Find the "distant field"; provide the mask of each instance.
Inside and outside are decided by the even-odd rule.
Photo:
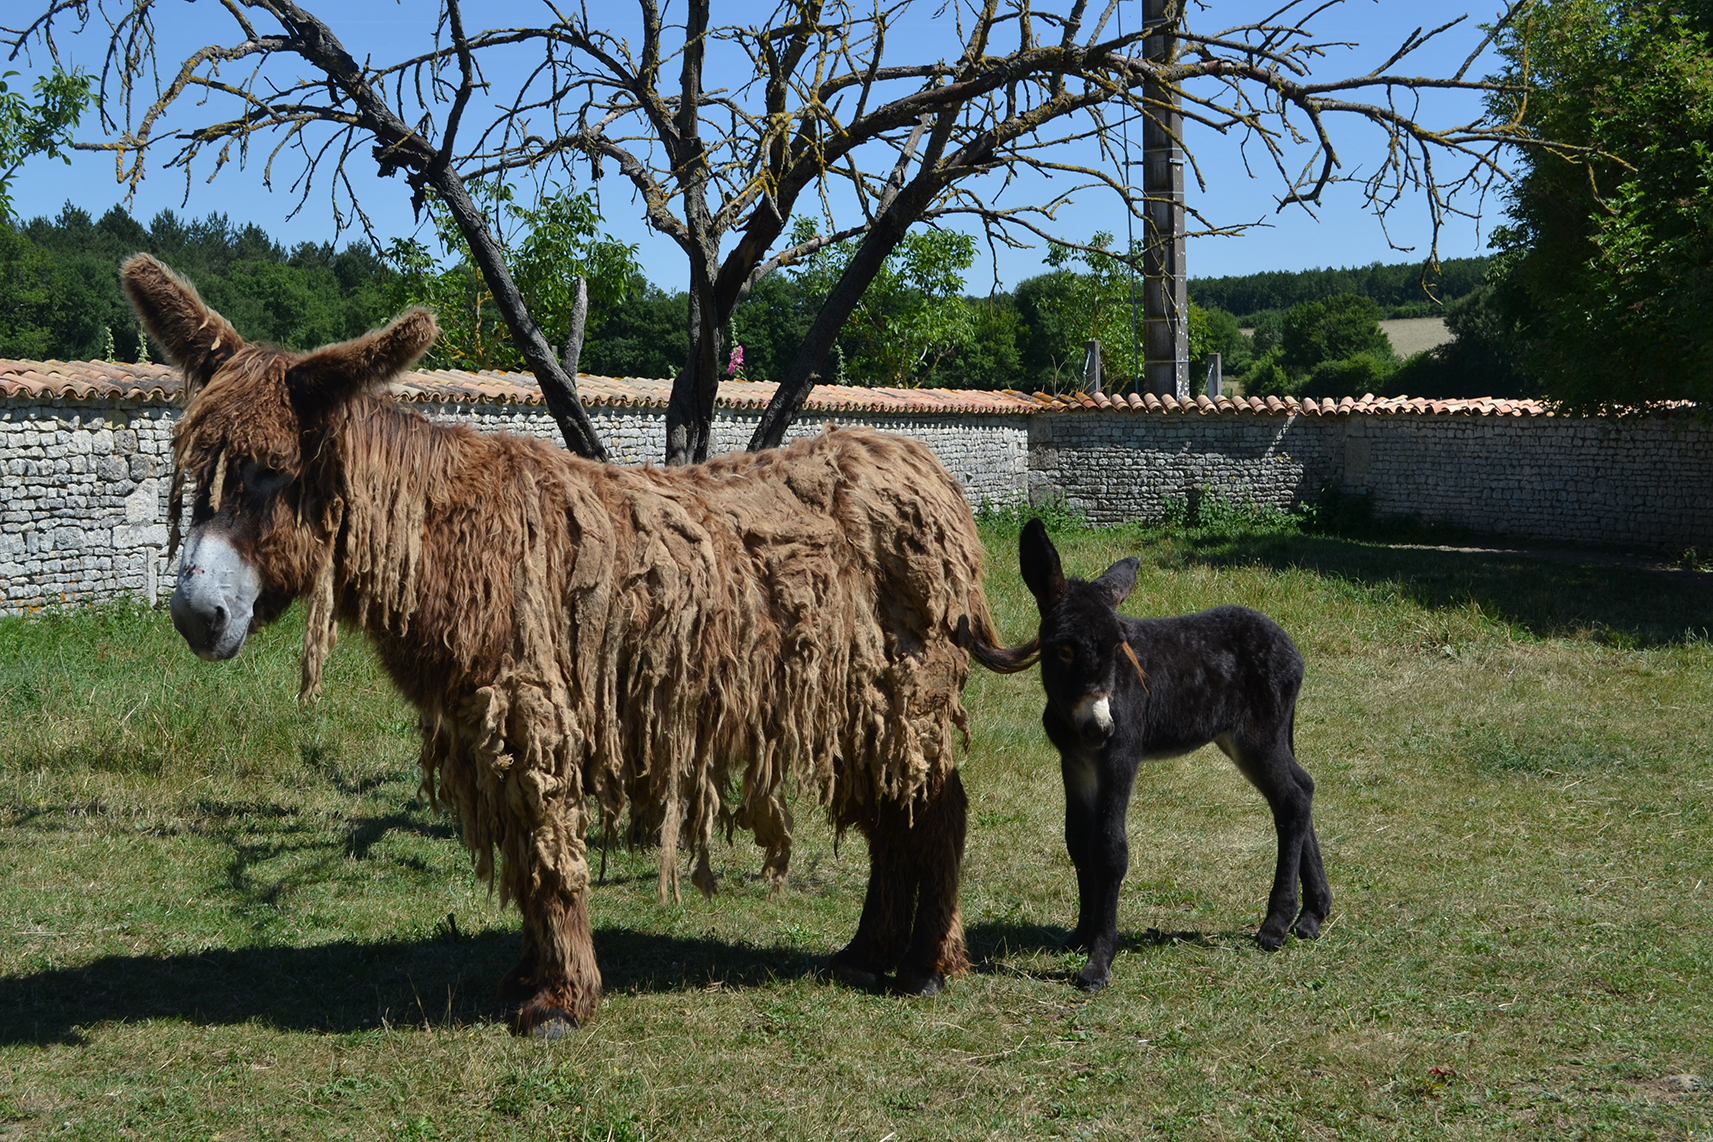
[[[1713,856],[1713,576],[1543,562],[1501,553],[1411,549],[1301,534],[1277,524],[1231,532],[1122,529],[1059,533],[1068,571],[1088,577],[1129,553],[1144,560],[1129,614],[1171,613],[1234,601],[1271,613],[1294,635],[1309,665],[1294,737],[1317,786],[1315,809],[1335,906],[1321,940],[1263,954],[1251,937],[1263,914],[1275,843],[1264,803],[1214,749],[1145,766],[1134,801],[1112,988],[1092,997],[1070,986],[1081,959],[1060,949],[1075,903],[1056,757],[1041,736],[1039,681],[974,672],[968,694],[970,827],[963,905],[975,971],[932,1001],[859,995],[825,978],[825,959],[853,932],[862,903],[867,854],[803,802],[787,887],[771,896],[745,837],[716,855],[720,895],[657,906],[653,853],[614,849],[590,907],[607,996],[593,1024],[556,1044],[514,1040],[489,997],[519,951],[518,920],[476,881],[452,822],[416,799],[416,723],[357,636],[340,641],[318,706],[296,707],[296,613],[225,665],[195,661],[160,612],[111,608],[0,622],[0,1137],[199,1139],[893,1139],[1411,1140],[1706,1139],[1713,1123]],[[987,528],[996,621],[1014,639],[1029,631],[1033,606],[1016,573],[1016,530]]]
[[[1391,342],[1395,353],[1401,358],[1406,358],[1418,352],[1430,349],[1452,340],[1452,335],[1447,331],[1443,317],[1385,320],[1378,323]]]

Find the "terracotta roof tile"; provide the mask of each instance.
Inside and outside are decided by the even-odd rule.
[[[1013,415],[1054,412],[1198,413],[1202,415],[1443,415],[1519,417],[1555,415],[1540,402],[1487,397],[1455,400],[1402,397],[1284,398],[1275,396],[1182,400],[1170,395],[1019,392],[818,385],[803,405],[808,415],[848,412],[906,415]],[[163,402],[177,398],[181,384],[176,370],[166,365],[0,359],[0,398],[86,401],[124,399]],[[390,386],[399,399],[415,402],[538,404],[542,398],[534,378],[528,374],[447,369],[411,371]],[[588,408],[664,408],[670,396],[670,380],[602,377],[583,374],[578,377],[579,394]],[[778,386],[768,381],[725,381],[719,385],[718,405],[726,409],[756,411],[766,408]]]

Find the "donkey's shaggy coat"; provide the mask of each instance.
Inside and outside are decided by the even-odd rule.
[[[966,968],[956,899],[966,806],[955,766],[968,657],[953,636],[962,619],[987,628],[979,542],[961,489],[923,446],[867,431],[834,429],[785,449],[669,469],[597,465],[537,440],[438,426],[368,390],[407,367],[433,342],[433,316],[414,310],[379,332],[304,356],[247,344],[166,267],[141,255],[125,263],[123,281],[145,322],[183,366],[191,401],[174,437],[178,471],[197,487],[174,618],[198,653],[229,658],[247,632],[305,596],[304,694],[314,693],[338,618],[367,630],[394,680],[422,714],[424,790],[456,812],[479,873],[498,883],[524,914],[524,958],[501,986],[523,1032],[579,1022],[592,1014],[600,989],[586,914],[587,836],[596,819],[610,837],[628,807],[633,837],[660,837],[660,896],[677,895],[678,845],[692,849],[695,884],[713,890],[707,853],[719,826],[752,830],[776,885],[784,876],[791,846],[790,787],[805,782],[841,828],[855,826],[870,839],[872,874],[858,935],[833,963],[841,977],[875,987],[896,967],[900,990],[930,991]]]

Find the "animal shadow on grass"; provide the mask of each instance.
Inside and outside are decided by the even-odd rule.
[[[1075,955],[1078,968],[1027,969],[1005,962],[1012,957],[1039,954],[1062,956],[1068,954],[1066,943],[1071,929],[1059,926],[1002,921],[977,923],[966,929],[966,942],[973,971],[978,973],[1017,975],[1046,981],[1073,982],[1083,959],[1081,952]],[[1253,932],[1247,931],[1212,933],[1190,930],[1166,931],[1151,928],[1138,932],[1120,932],[1118,950],[1130,952],[1188,944],[1204,947],[1218,946],[1248,948],[1254,945]]]
[[[1713,575],[1602,563],[1600,553],[1550,552],[1545,557],[1506,551],[1464,551],[1392,546],[1333,537],[1289,535],[1207,536],[1190,538],[1183,561],[1211,566],[1261,565],[1277,570],[1300,569],[1386,593],[1399,589],[1414,602],[1429,608],[1456,607],[1474,600],[1488,614],[1520,626],[1538,637],[1558,637],[1590,630],[1618,641],[1644,647],[1682,643],[1686,629],[1701,632],[1713,628]]]
[[[445,925],[436,936],[364,943],[344,941],[305,947],[260,946],[158,956],[115,954],[82,966],[0,978],[0,1045],[82,1043],[84,1028],[100,1023],[165,1019],[211,1026],[259,1021],[278,1029],[311,1033],[342,1033],[387,1027],[449,1027],[505,1020],[505,1014],[494,1001],[495,985],[519,955],[519,933],[492,930],[466,936]],[[596,928],[593,936],[608,993],[698,990],[712,983],[738,987],[758,986],[774,979],[814,975],[825,960],[787,946],[764,947],[705,938],[680,938],[621,927]]]

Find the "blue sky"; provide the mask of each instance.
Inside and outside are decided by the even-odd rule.
[[[1313,217],[1298,207],[1275,213],[1276,178],[1251,178],[1235,143],[1192,125],[1187,137],[1208,180],[1206,191],[1190,185],[1189,201],[1220,222],[1263,221],[1244,236],[1192,239],[1187,257],[1192,277],[1409,260],[1425,256],[1429,232],[1426,209],[1420,199],[1401,203],[1385,227],[1363,208],[1355,187],[1334,187]],[[153,169],[130,206],[145,221],[163,208],[197,216],[220,210],[237,222],[254,221],[288,244],[303,240],[326,241],[333,236],[332,214],[323,188],[314,190],[302,210],[288,218],[296,198],[286,191],[297,168],[285,161],[276,168],[272,191],[263,183],[261,147],[243,170],[230,165],[209,183],[202,168],[187,183],[183,170]],[[1349,75],[1377,65],[1425,18],[1439,24],[1468,9],[1476,20],[1492,19],[1498,0],[1470,0],[1444,5],[1396,0],[1348,0],[1317,23],[1321,38],[1353,41],[1357,47],[1331,49],[1319,75]],[[415,0],[342,0],[337,6],[310,0],[355,55],[387,60],[421,49],[432,33],[432,8]],[[16,206],[21,216],[52,215],[68,200],[98,215],[123,197],[110,158],[81,152],[69,166],[36,159],[15,183]],[[611,173],[601,187],[603,211],[614,236],[636,244],[650,278],[677,289],[685,277],[683,257],[674,244],[648,230],[625,184]],[[351,165],[356,192],[384,237],[418,233],[403,179],[377,179],[361,154]],[[163,52],[230,39],[230,20],[218,6],[208,2],[162,4],[158,23]],[[1060,220],[1067,236],[1084,237],[1102,228],[1123,235],[1124,215],[1111,191],[1084,192]],[[1454,218],[1440,238],[1442,258],[1483,253],[1488,230],[1500,219],[1500,201],[1462,203],[1484,214],[1477,224]],[[1337,133],[1345,171],[1368,172],[1385,157],[1379,131],[1346,123]],[[1454,70],[1481,35],[1473,27],[1459,28],[1444,47],[1413,57],[1415,73],[1444,74]],[[1277,6],[1245,0],[1218,0],[1193,18],[1200,28],[1252,20]],[[1474,97],[1451,93],[1424,104],[1418,118],[1439,125],[1470,120],[1479,109]],[[471,26],[520,22],[539,8],[521,1],[467,6]],[[1005,288],[1040,270],[1042,250],[1002,252],[997,273]],[[98,71],[104,41],[60,36],[70,61]],[[972,292],[986,289],[995,273],[984,247],[967,283]],[[936,32],[931,3],[921,8],[911,35],[930,38]],[[1046,196],[1065,184],[1016,187],[1009,194]],[[1126,20],[1139,11],[1139,0],[1123,0]]]

